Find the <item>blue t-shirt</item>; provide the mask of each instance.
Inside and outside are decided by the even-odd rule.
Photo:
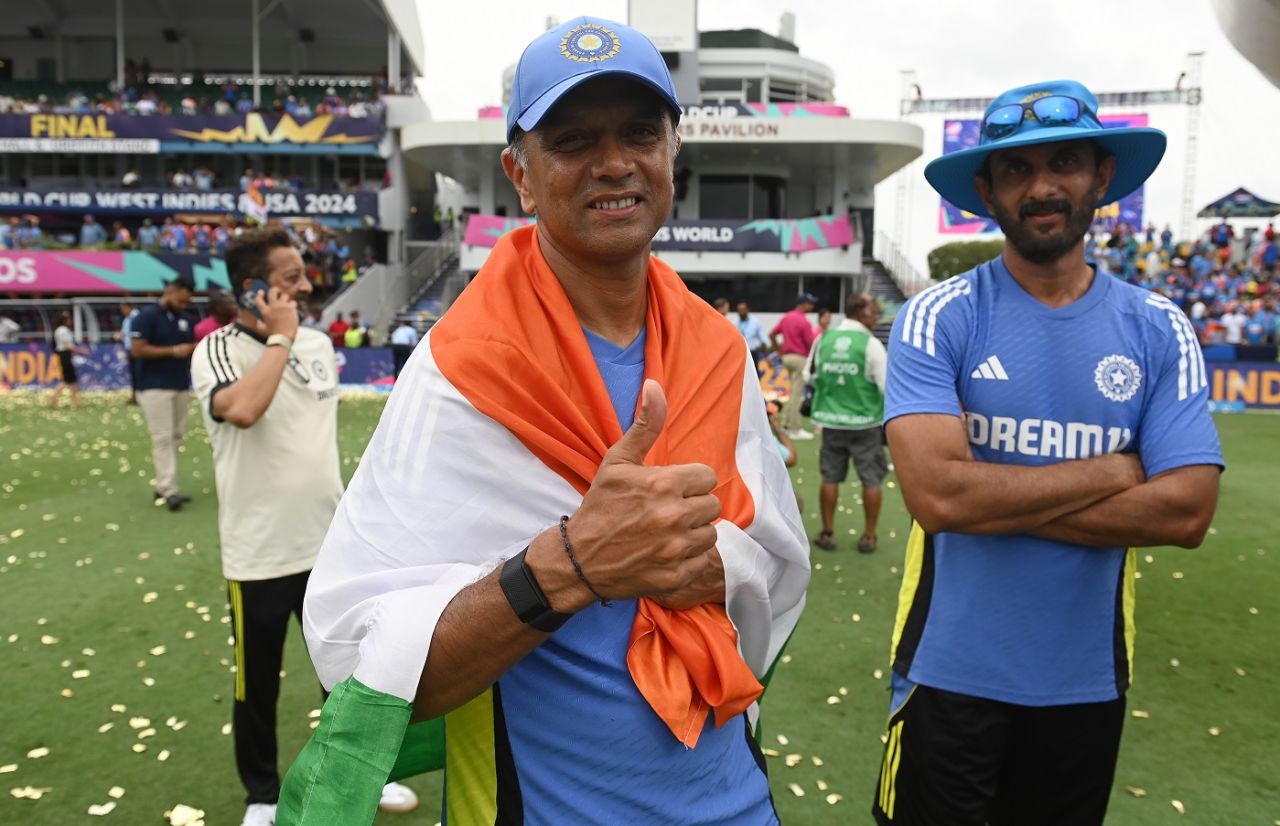
[[[155,346],[168,347],[194,342],[194,327],[190,317],[185,313],[166,310],[157,302],[140,310],[133,319],[130,330],[132,340],[140,340]],[[190,358],[163,358],[138,359],[136,390],[160,389],[173,390],[186,390],[190,388]]]
[[[1186,465],[1223,463],[1218,438],[1208,411],[1207,374],[1195,335],[1185,314],[1168,299],[1098,274],[1086,294],[1066,307],[1051,309],[1027,294],[998,258],[918,294],[896,317],[890,341],[885,419],[920,413],[964,415],[973,456],[977,461],[1038,466],[1121,451],[1137,452],[1149,477]],[[1089,548],[1022,535],[985,536],[944,533],[928,536],[916,526],[909,547],[894,650],[894,671],[914,683],[1033,707],[1116,699],[1129,685],[1132,650],[1133,550]]]
[[[641,696],[627,667],[626,656],[637,605],[635,600],[617,600],[608,608],[596,604],[579,613],[503,675],[496,688],[518,787],[518,799],[524,824],[598,823],[603,824],[777,824],[767,781],[741,714],[717,730],[710,716],[696,748],[689,751],[674,737]],[[644,376],[644,332],[625,349],[589,332],[585,333],[622,429],[631,426]],[[514,797],[500,788],[498,799],[506,803]]]

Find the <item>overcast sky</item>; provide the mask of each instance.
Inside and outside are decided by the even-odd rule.
[[[1271,200],[1280,200],[1280,92],[1234,49],[1221,31],[1208,0],[1077,0],[1065,3],[1025,0],[702,0],[698,4],[699,29],[756,28],[777,34],[781,12],[789,10],[796,15],[796,42],[802,54],[831,66],[836,78],[836,100],[857,117],[896,119],[902,69],[915,69],[925,97],[984,96],[1030,82],[1065,77],[1080,80],[1096,92],[1172,88],[1191,51],[1205,51],[1196,201],[1200,206],[1242,185]],[[525,44],[544,30],[548,14],[562,21],[584,13],[626,22],[627,0],[482,0],[478,3],[418,0],[427,56],[422,90],[436,120],[472,119],[481,105],[501,103],[501,71],[516,61]],[[1185,116],[1180,109],[1165,107],[1163,114],[1153,112],[1153,125],[1166,125],[1172,142],[1183,140]],[[1176,218],[1178,206],[1149,204],[1148,215]],[[926,158],[941,149],[926,145]]]

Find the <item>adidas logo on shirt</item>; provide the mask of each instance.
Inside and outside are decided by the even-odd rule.
[[[976,379],[981,379],[1005,381],[1010,380],[997,355],[992,355],[978,366],[971,374],[971,378]]]

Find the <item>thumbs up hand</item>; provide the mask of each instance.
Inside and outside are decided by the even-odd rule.
[[[668,407],[660,384],[647,379],[641,391],[641,407],[630,429],[608,450],[578,512],[568,521],[568,535],[581,568],[595,589],[606,599],[623,599],[686,592],[692,584],[706,582],[709,571],[719,570],[719,558],[715,551],[716,531],[711,523],[721,515],[721,503],[711,493],[718,483],[714,470],[702,464],[649,467],[642,464],[664,429]],[[579,581],[579,588],[557,600],[557,610],[576,610],[592,602],[593,596]],[[548,556],[544,564],[557,564]],[[570,567],[560,553],[565,568]],[[562,567],[560,581],[565,581]]]

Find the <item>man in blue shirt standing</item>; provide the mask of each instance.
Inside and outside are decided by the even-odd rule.
[[[189,275],[180,275],[166,285],[158,302],[140,311],[131,323],[130,354],[137,361],[136,396],[147,424],[152,443],[152,454],[155,473],[155,498],[164,500],[170,511],[177,511],[190,499],[182,494],[178,484],[177,457],[185,435],[190,393],[190,357],[194,349],[194,322],[186,312],[195,291],[194,278]]]
[[[767,356],[769,345],[768,341],[763,332],[762,326],[756,318],[750,315],[749,304],[745,301],[739,301],[736,308],[738,318],[734,321],[735,325],[743,335],[757,365]]]
[[[1205,366],[1188,319],[1169,299],[1096,272],[1085,260],[1083,238],[1096,208],[1135,191],[1157,166],[1165,148],[1165,134],[1149,128],[1101,128],[1095,95],[1077,82],[1059,81],[1020,87],[997,97],[984,114],[979,146],[941,157],[926,167],[926,179],[949,201],[975,214],[994,216],[1007,238],[1002,256],[917,294],[898,316],[891,335],[885,417],[888,438],[913,525],[892,645],[893,695],[884,762],[872,812],[884,824],[1102,824],[1112,785],[1133,658],[1135,546],[1199,546],[1214,514],[1223,457],[1210,416]]]

